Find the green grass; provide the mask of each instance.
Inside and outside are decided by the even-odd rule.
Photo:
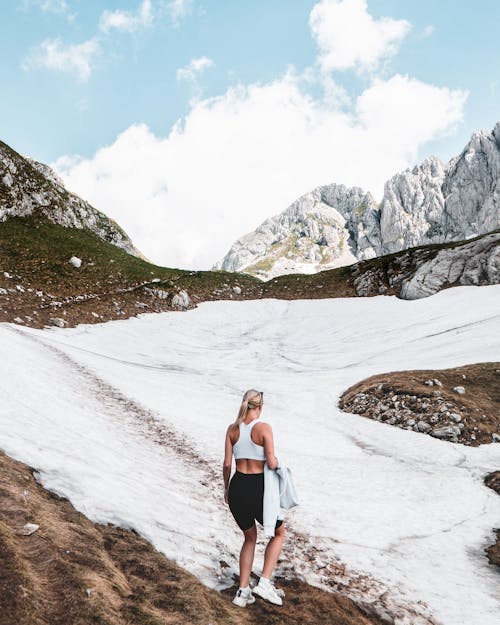
[[[164,283],[168,285],[173,280],[184,288],[198,288],[211,289],[220,287],[226,284],[252,285],[260,283],[257,279],[247,275],[223,271],[191,271],[159,266],[127,253],[122,249],[102,239],[89,230],[64,227],[36,214],[29,217],[12,217],[0,223],[0,270],[32,277],[32,284],[39,283],[41,288],[49,284],[57,284],[72,291],[72,285],[87,286],[137,283],[159,278],[159,287]],[[82,260],[82,266],[76,270],[69,262],[70,256],[76,256]]]

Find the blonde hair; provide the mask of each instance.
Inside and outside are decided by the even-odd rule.
[[[248,409],[257,408],[263,405],[263,394],[257,390],[251,389],[246,391],[243,397],[236,420],[235,421],[234,425],[238,425],[243,422],[246,416]]]

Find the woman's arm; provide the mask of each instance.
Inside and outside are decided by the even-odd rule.
[[[228,488],[232,465],[232,459],[233,455],[232,442],[230,438],[230,431],[231,427],[230,425],[226,433],[225,442],[225,450],[223,466],[224,495],[224,499],[227,504]]]
[[[278,461],[275,455],[274,446],[274,442],[272,429],[270,425],[266,423],[263,423],[258,426],[261,428],[262,433],[264,450],[267,466],[271,469],[276,469],[278,466]]]

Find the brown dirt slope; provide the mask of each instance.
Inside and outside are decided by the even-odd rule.
[[[454,442],[475,446],[486,443],[500,443],[500,362],[473,364],[455,368],[436,370],[418,370],[400,371],[378,374],[360,381],[346,390],[340,397],[339,406],[343,410],[405,429],[410,429]],[[463,387],[463,395],[456,391],[456,387]]]
[[[442,249],[467,244],[471,241],[423,246],[311,275],[297,274],[285,275],[265,283],[247,274],[222,271],[189,271],[159,266],[127,253],[88,230],[62,227],[36,212],[28,217],[12,217],[0,223],[0,320],[38,327],[50,325],[55,317],[64,326],[72,327],[80,323],[96,323],[114,319],[124,319],[141,313],[177,310],[174,298],[179,292],[186,291],[190,297],[189,309],[204,301],[271,298],[288,299],[312,299],[342,297],[371,296],[382,294],[399,296],[403,281],[413,274],[420,264],[432,258]],[[81,267],[73,267],[68,260],[74,255],[82,260]],[[446,282],[444,289],[454,285]]]
[[[500,567],[500,528],[496,528],[496,542],[492,545],[485,549],[490,563]],[[500,496],[500,470],[492,473],[486,476],[484,481],[487,486],[491,488]]]
[[[110,525],[94,524],[71,506],[68,500],[60,498],[46,490],[35,480],[31,468],[0,453],[0,625],[208,625],[294,625],[372,625],[379,622],[366,616],[353,602],[337,594],[324,592],[297,581],[279,583],[287,592],[284,606],[279,608],[258,600],[248,609],[236,608],[231,602],[234,588],[222,594],[204,587],[198,580],[158,552],[146,541],[133,532]],[[36,523],[41,527],[30,536],[22,535],[25,523]]]

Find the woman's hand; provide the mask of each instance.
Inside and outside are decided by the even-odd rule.
[[[228,503],[228,488],[227,486],[224,490],[224,501],[227,505]]]

